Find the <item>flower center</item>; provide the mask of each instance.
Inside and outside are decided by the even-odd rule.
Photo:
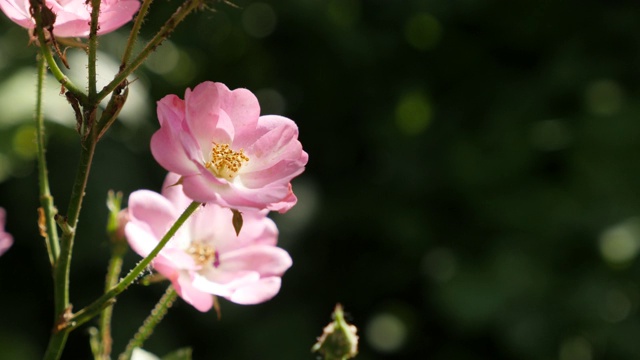
[[[244,153],[242,148],[237,152],[233,151],[228,144],[218,144],[214,143],[211,152],[211,160],[205,164],[205,167],[211,171],[216,177],[223,178],[230,181],[234,179],[240,169],[249,159]]]
[[[208,264],[212,264],[214,267],[218,267],[220,264],[219,257],[219,253],[211,246],[204,244],[200,242],[193,242],[190,246],[185,252],[192,256],[196,263],[201,266]]]

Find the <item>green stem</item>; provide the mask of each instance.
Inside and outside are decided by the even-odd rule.
[[[169,286],[148,317],[147,317],[134,336],[129,342],[125,350],[118,358],[118,360],[129,360],[134,349],[141,346],[150,336],[153,332],[154,329],[165,316],[177,297],[177,293],[173,287]]]
[[[64,330],[53,334],[50,338],[48,346],[45,354],[42,360],[56,360],[60,358],[70,331],[68,330]]]
[[[56,212],[53,199],[51,195],[48,180],[48,173],[46,161],[45,131],[43,111],[43,90],[46,71],[45,62],[42,56],[38,56],[38,77],[37,84],[36,117],[37,157],[38,167],[40,200],[41,208],[44,214],[44,219],[39,219],[39,221],[44,220],[44,225],[46,228],[46,237],[45,241],[51,265],[53,266],[58,257],[60,252],[58,234],[56,224],[54,218]]]
[[[41,11],[34,7],[34,17],[36,24],[35,28],[41,52],[45,59],[50,70],[59,83],[74,95],[81,103],[85,104],[87,101],[87,95],[81,90],[67,77],[66,77],[58,66],[54,58],[45,36],[42,26],[42,18]]]
[[[112,242],[112,256],[109,263],[105,284],[105,292],[107,291],[117,284],[121,272],[124,254],[126,253],[127,248],[126,243],[117,240]],[[100,321],[99,325],[100,329],[100,353],[101,359],[108,360],[110,357],[112,345],[111,328],[111,322],[113,310],[113,305],[108,305],[102,312],[100,316]]]
[[[123,55],[120,70],[124,69],[131,56],[136,40],[145,17],[151,4],[154,0],[144,0],[138,13],[136,16],[125,50]]]
[[[49,360],[59,359],[65,344],[68,334],[72,329],[68,321],[71,317],[71,308],[69,302],[69,278],[71,257],[78,219],[94,153],[96,144],[94,136],[90,135],[88,139],[82,143],[82,148],[80,161],[73,188],[66,218],[64,222],[63,232],[60,255],[55,265],[54,272],[54,307],[57,318],[44,359]]]
[[[99,24],[98,20],[101,0],[91,0],[91,6],[92,8],[90,26],[88,60],[88,96],[90,101],[94,101],[95,96],[97,92],[96,83],[96,63],[98,42],[97,39],[97,33]]]
[[[73,329],[85,323],[95,316],[117,296],[125,290],[142,274],[152,261],[164,247],[182,225],[188,218],[202,203],[193,201],[184,211],[153,250],[129,272],[129,274],[102,296],[70,318],[68,322],[69,326]]]
[[[55,290],[56,306],[56,313],[60,313],[69,306],[68,292],[70,265],[71,256],[76,232],[76,228],[87,183],[91,165],[95,151],[95,141],[90,138],[83,143],[80,160],[73,188],[65,222],[68,224],[68,230],[63,233],[61,244],[61,254],[56,266],[56,286]]]
[[[118,86],[134,71],[143,63],[146,59],[175,29],[178,24],[183,21],[186,16],[194,10],[202,5],[203,0],[186,0],[174,13],[166,22],[159,31],[149,42],[140,53],[136,56],[134,60],[118,73],[111,82],[102,89],[97,95],[97,100],[100,101],[113,91]]]

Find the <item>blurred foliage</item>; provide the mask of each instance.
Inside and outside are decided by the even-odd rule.
[[[237,9],[214,0],[212,8],[191,16],[137,73],[136,87],[148,96],[117,124],[99,146],[81,218],[72,271],[72,301],[79,310],[99,294],[108,259],[106,194],[109,188],[127,194],[142,187],[158,191],[165,173],[149,154],[148,141],[157,126],[153,102],[207,80],[222,81],[232,88],[247,87],[259,95],[264,113],[279,113],[296,120],[310,161],[306,173],[293,183],[300,203],[286,215],[273,215],[281,230],[280,244],[292,254],[294,265],[284,277],[280,295],[265,304],[248,307],[223,302],[221,321],[212,313],[202,314],[180,301],[144,347],[161,356],[179,347],[193,346],[193,359],[315,359],[309,351],[336,301],[344,304],[348,322],[358,325],[361,342],[359,359],[639,359],[640,283],[640,161],[640,8],[636,1],[381,0],[236,0]],[[13,248],[0,259],[0,359],[37,359],[44,349],[52,320],[52,291],[45,249],[36,227],[37,181],[30,134],[35,75],[5,86],[21,72],[35,74],[35,48],[29,46],[26,32],[3,17],[0,23],[0,205],[8,209],[8,229],[17,240]],[[65,210],[78,152],[78,139],[68,122],[74,114],[65,107],[48,113],[48,156],[52,189],[58,209]],[[135,286],[120,297],[115,309],[115,349],[122,349],[164,289]],[[141,36],[148,39],[179,3],[155,1]],[[88,335],[81,330],[72,335],[64,359],[89,359]],[[122,31],[102,37],[100,61],[119,56],[127,32]],[[20,89],[22,102],[4,100]],[[129,253],[125,267],[138,259]],[[52,104],[59,95],[51,89]]]

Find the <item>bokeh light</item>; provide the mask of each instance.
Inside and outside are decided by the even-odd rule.
[[[399,351],[406,341],[408,329],[403,321],[398,317],[390,313],[381,313],[374,316],[369,322],[365,330],[367,340],[372,347],[380,352],[391,353]]]
[[[636,257],[640,248],[640,218],[633,218],[626,220],[607,229],[601,234],[599,242],[601,255],[608,262],[615,265],[619,265],[628,263]]]
[[[404,33],[406,41],[413,47],[419,50],[429,50],[434,48],[440,40],[442,30],[439,21],[432,15],[428,13],[417,13],[419,14],[414,14],[406,21],[404,28]]]

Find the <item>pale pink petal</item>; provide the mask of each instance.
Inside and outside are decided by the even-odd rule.
[[[295,123],[291,120],[285,117],[274,115],[262,116],[258,119],[258,124],[255,130],[255,137],[253,142],[247,146],[246,152],[250,154],[255,155],[259,158],[264,158],[271,159],[272,157],[279,158],[279,152],[282,152],[291,143],[298,142],[298,129]],[[300,148],[301,151],[301,146],[295,146]]]
[[[186,273],[181,273],[176,282],[173,282],[176,291],[185,301],[193,306],[198,310],[202,312],[206,312],[210,310],[213,305],[213,298],[211,294],[202,291],[196,288],[193,284],[193,279]]]
[[[223,190],[231,194],[233,193],[224,184],[220,184],[220,182],[226,182],[226,180],[215,180],[211,179],[214,175],[200,174],[197,175],[187,176],[183,177],[182,185],[184,193],[190,198],[196,201],[203,202],[211,202],[223,205],[228,206],[221,197]]]
[[[56,16],[53,32],[57,37],[88,37],[91,7],[83,0],[72,0],[66,1],[46,0],[45,4]],[[139,0],[116,0],[114,1],[103,1],[101,4],[100,13],[98,21],[99,25],[98,35],[101,35],[112,31],[120,27],[131,20],[140,6]],[[29,29],[33,29],[35,25],[34,21],[31,17],[29,9],[30,7],[29,0],[0,0],[0,9],[13,21],[23,27]]]
[[[136,0],[120,0],[111,5],[105,6],[101,5],[101,11],[99,17],[99,22],[100,26],[98,32],[100,36],[113,31],[121,27],[133,19],[133,17],[140,7],[140,2]],[[105,5],[105,2],[101,3]]]
[[[153,134],[151,141],[151,152],[158,163],[167,170],[184,175],[196,174],[197,168],[187,155],[181,143],[180,144],[171,132],[163,128]]]
[[[180,211],[182,211],[188,207],[191,204],[192,200],[185,195],[183,191],[182,186],[179,184],[181,177],[180,175],[173,173],[168,173],[162,186],[162,196],[166,197],[174,206],[174,207]],[[197,213],[192,216],[197,216]]]
[[[259,304],[271,299],[279,292],[281,285],[281,278],[277,277],[269,277],[267,278],[263,278],[258,281],[237,289],[230,297],[227,297],[228,300],[238,304],[247,305]]]
[[[228,295],[234,289],[258,281],[260,278],[260,274],[254,271],[249,270],[245,271],[228,272],[217,269],[207,269],[209,270],[200,271],[201,279],[208,281],[199,283],[199,284],[203,289],[206,287],[206,283],[212,284],[216,284],[216,288],[211,288],[211,291],[222,285],[226,289]],[[220,296],[226,296],[225,294]]]
[[[231,91],[223,83],[215,83],[218,87],[221,99],[220,98],[221,107],[232,121],[235,128],[235,135],[233,139],[233,148],[240,148],[248,147],[255,137],[254,133],[257,125],[260,113],[260,107],[257,99],[253,93],[246,89],[238,89]]]
[[[190,140],[190,135],[183,124],[184,116],[184,105],[182,101],[174,95],[169,95],[158,101],[157,113],[161,127],[152,137],[151,142],[151,150],[154,157],[162,166],[170,171],[183,175],[188,175],[200,172],[197,167],[191,159],[198,154],[192,154],[199,151],[194,145],[195,140]]]
[[[229,117],[225,114],[223,115],[220,107],[218,89],[213,82],[208,81],[202,83],[195,87],[192,91],[188,88],[185,94],[185,104],[186,102],[185,116],[187,126],[196,138],[201,149],[205,154],[211,150],[212,142],[221,143],[230,143],[234,135],[234,129]]]
[[[228,222],[224,223],[225,227],[225,233],[219,232],[215,239],[215,247],[221,253],[225,253],[236,249],[254,245],[264,245],[275,246],[277,242],[278,231],[274,221],[266,217],[266,211],[260,212],[248,212],[242,213],[244,223],[239,236],[235,236],[235,231],[228,226]]]
[[[292,260],[288,253],[282,249],[272,246],[260,245],[256,245],[224,253],[220,257],[220,271],[231,273],[241,271],[246,271],[250,270],[258,272],[262,277],[273,276],[281,276],[292,264]]]
[[[34,26],[33,19],[32,21],[29,12],[29,4],[27,1],[15,0],[0,0],[0,8],[7,16],[10,19],[19,25],[26,28],[33,28]]]
[[[268,209],[272,211],[276,211],[280,213],[284,213],[291,209],[297,202],[297,196],[293,193],[291,184],[289,184],[289,194],[281,201],[277,203],[269,204]]]
[[[301,156],[297,157],[301,160],[295,159],[284,159],[272,164],[270,167],[257,171],[242,173],[241,178],[242,183],[245,187],[253,189],[267,186],[276,183],[286,187],[292,178],[302,173],[306,164],[306,153],[302,152]]]
[[[161,239],[180,214],[178,209],[176,209],[172,203],[160,194],[147,190],[139,190],[132,193],[129,197],[128,213],[130,221],[134,221],[137,223],[142,223],[147,225],[150,233],[157,239]]]
[[[240,209],[246,209],[258,207],[258,204],[265,204],[264,207],[271,210],[271,205],[279,203],[289,196],[290,191],[288,182],[279,182],[275,183],[272,183],[260,188],[249,188],[242,186],[236,186],[232,185],[233,192],[226,196],[222,196],[225,206],[228,206]]]
[[[216,241],[215,246],[217,250],[219,246],[216,240],[230,238],[235,240],[237,237],[232,226],[228,225],[232,223],[232,217],[233,215],[231,209],[218,206],[212,203],[208,203],[199,212],[192,217],[190,225],[192,236],[200,240],[201,242],[210,243],[215,240]]]
[[[140,224],[133,222],[129,222],[125,227],[125,234],[128,240],[129,245],[133,251],[145,258],[155,247],[158,243],[158,239],[150,233],[152,231],[145,223]]]
[[[219,280],[221,279],[216,279],[213,281],[207,277],[196,273],[193,278],[192,282],[192,286],[203,292],[214,295],[221,296],[229,296],[231,293],[231,289],[228,283],[232,281],[227,281],[227,284]],[[242,278],[238,276],[232,279],[235,280]],[[256,277],[252,276],[251,280],[255,281]]]

